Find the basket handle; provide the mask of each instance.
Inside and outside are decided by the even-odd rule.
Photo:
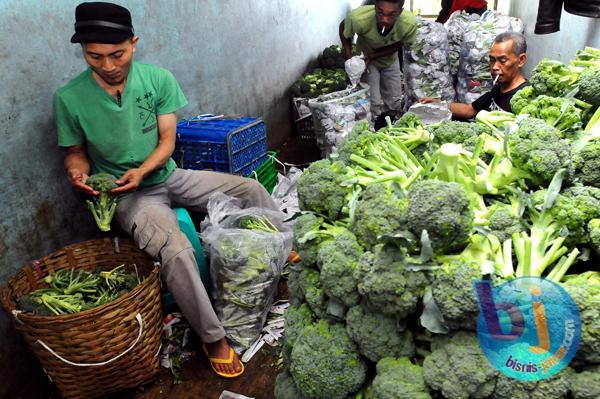
[[[141,314],[137,313],[136,317],[135,317],[139,325],[139,332],[137,337],[131,346],[123,352],[116,356],[111,359],[104,362],[96,363],[75,363],[68,360],[64,358],[59,355],[51,348],[45,343],[41,339],[36,342],[46,349],[53,355],[57,358],[66,363],[73,366],[83,367],[98,366],[102,366],[110,363],[120,358],[126,354],[133,349],[140,339],[142,335],[143,331],[143,320]]]

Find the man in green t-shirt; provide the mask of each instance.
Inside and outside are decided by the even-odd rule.
[[[230,378],[241,374],[245,369],[225,338],[225,332],[215,313],[199,275],[192,245],[180,229],[172,205],[205,212],[209,195],[216,190],[238,198],[246,205],[272,209],[278,208],[263,187],[254,180],[222,173],[178,169],[171,157],[175,145],[176,129],[175,111],[186,105],[187,101],[173,75],[166,70],[155,66],[134,62],[133,58],[139,38],[134,35],[129,10],[111,3],[81,3],[76,9],[75,33],[70,42],[81,44],[84,58],[90,67],[55,93],[54,100],[59,145],[65,149],[64,164],[69,181],[74,188],[90,195],[99,194],[85,183],[90,173],[107,172],[116,176],[118,186],[112,193],[122,195],[116,211],[116,218],[123,229],[131,235],[140,248],[161,261],[161,275],[184,315],[203,341],[212,366],[217,374]]]
[[[346,59],[352,58],[352,41],[355,34],[357,35],[357,50],[364,54],[367,67],[366,72],[363,78],[370,86],[371,112],[375,118],[383,112],[399,110],[401,105],[402,89],[402,77],[398,57],[398,51],[402,49],[402,44],[413,44],[417,31],[417,20],[408,10],[403,10],[404,0],[377,0],[374,5],[361,6],[351,11],[340,24],[339,33],[344,49]]]

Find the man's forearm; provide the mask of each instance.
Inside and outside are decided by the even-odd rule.
[[[159,141],[157,146],[144,162],[140,165],[139,169],[143,171],[144,178],[150,174],[155,170],[165,165],[173,153],[175,145],[176,131],[176,118],[175,114],[168,114],[164,115],[159,115],[157,119],[159,132]]]
[[[344,51],[344,56],[347,60],[348,59],[352,57],[352,43],[351,39],[346,38],[344,34],[345,25],[344,21],[342,21],[339,26],[339,34],[340,38]]]
[[[465,119],[469,119],[476,116],[477,112],[471,104],[457,103],[451,103],[449,106],[451,112],[454,117]]]
[[[90,170],[90,165],[85,152],[82,148],[76,147],[71,147],[66,150],[67,152],[64,158],[63,162],[65,170],[68,172],[71,170],[77,170],[84,174],[89,174]]]

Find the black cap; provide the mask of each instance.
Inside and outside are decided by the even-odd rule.
[[[76,20],[75,27],[75,33],[71,39],[71,43],[79,43],[83,42],[94,43],[104,43],[113,44],[120,43],[134,36],[130,12],[125,8],[115,4],[103,2],[88,2],[79,4],[75,11]]]

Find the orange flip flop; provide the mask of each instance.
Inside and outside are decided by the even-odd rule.
[[[202,344],[203,350],[210,362],[213,370],[216,374],[222,377],[227,378],[234,378],[239,376],[244,373],[245,369],[244,364],[239,360],[241,366],[241,370],[236,373],[227,373],[219,371],[215,368],[214,364],[233,364],[234,354],[234,350],[230,346],[229,355],[228,359],[217,358],[213,358],[209,357],[207,348],[205,344]]]

